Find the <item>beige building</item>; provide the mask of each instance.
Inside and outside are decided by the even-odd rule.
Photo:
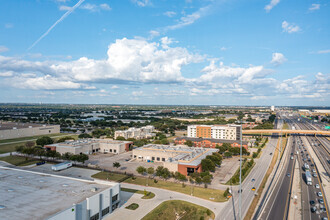
[[[139,148],[133,149],[133,158],[139,161],[154,162],[160,162],[163,166],[167,168],[172,172],[176,172],[177,171],[185,175],[196,172],[202,172],[201,162],[207,155],[211,155],[219,150],[215,149],[209,148],[202,148],[188,147],[185,145],[176,146],[164,145],[149,144]]]
[[[124,139],[132,138],[137,139],[150,138],[154,136],[155,136],[155,134],[151,132],[153,132],[155,131],[154,126],[153,126],[150,125],[139,128],[130,128],[127,130],[123,130],[115,131],[115,139],[120,136],[126,138]]]
[[[240,139],[241,127],[240,125],[189,125],[187,128],[187,137],[202,138],[222,139],[227,140],[238,140]]]
[[[98,152],[103,153],[110,153],[117,154],[122,153],[126,151],[128,151],[132,148],[133,142],[127,141],[119,141],[107,139],[78,139],[80,140],[70,141],[66,141],[62,143],[59,143],[48,145],[43,146],[48,149],[57,151],[61,154],[67,153],[78,154],[82,153],[86,154],[90,154]]]
[[[0,140],[7,139],[13,139],[17,138],[34,136],[43,135],[53,134],[60,133],[60,125],[45,125],[41,124],[25,123],[5,122],[0,122]]]

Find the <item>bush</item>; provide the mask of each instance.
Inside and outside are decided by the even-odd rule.
[[[92,138],[92,136],[86,133],[83,133],[79,135],[78,138],[82,139],[83,138]]]
[[[36,144],[42,146],[50,144],[53,144],[54,142],[51,138],[47,136],[42,136],[44,137],[41,137],[36,140]]]
[[[206,214],[209,216],[212,214],[210,210],[208,209],[207,208]]]

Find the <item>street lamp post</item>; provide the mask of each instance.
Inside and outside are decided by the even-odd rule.
[[[242,180],[241,182],[242,176],[242,126],[241,124],[240,133],[240,180],[239,197],[239,208],[240,220],[242,220],[242,197],[241,199],[242,195]]]

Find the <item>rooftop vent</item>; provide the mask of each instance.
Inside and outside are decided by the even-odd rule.
[[[21,176],[16,177],[19,179],[23,179],[23,177]]]
[[[3,209],[7,208],[3,205],[0,205],[0,210]]]
[[[70,185],[66,184],[61,185],[64,187],[68,187]]]
[[[15,189],[9,189],[6,191],[11,192],[15,191],[13,190]]]

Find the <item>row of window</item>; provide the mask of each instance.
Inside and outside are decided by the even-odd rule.
[[[152,161],[156,161],[154,160],[158,161],[162,161],[165,162],[166,160],[166,158],[154,157],[152,157]],[[137,155],[134,155],[134,158],[137,158]],[[143,159],[143,157],[139,157],[139,159]]]
[[[106,208],[102,210],[102,217],[106,215],[110,212],[110,207],[106,207]],[[100,218],[99,213],[98,213],[94,214],[94,215],[90,217],[90,220],[99,220]],[[116,202],[118,199],[118,194],[112,197],[112,203]],[[119,203],[115,203],[117,204],[112,205],[112,211],[113,211],[117,208],[118,208]]]

